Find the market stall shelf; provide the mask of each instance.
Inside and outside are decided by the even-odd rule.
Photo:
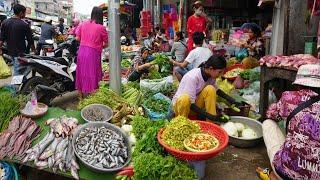
[[[295,79],[297,71],[289,68],[283,68],[273,67],[261,66],[260,83],[260,104],[259,111],[261,115],[263,121],[266,117],[266,113],[269,103],[268,105],[270,82],[276,78],[294,82]],[[286,87],[278,87],[282,90]]]
[[[57,118],[62,116],[65,115],[69,117],[73,117],[78,119],[79,120],[79,124],[82,124],[86,122],[81,118],[80,111],[76,111],[68,110],[66,111],[62,109],[58,108],[49,108],[49,109],[46,115],[36,121],[35,122],[40,126],[42,130],[38,138],[33,141],[32,146],[33,146],[38,143],[41,139],[43,139],[45,135],[49,132],[50,128],[50,126],[45,125],[45,123],[48,119],[53,118]],[[80,168],[79,173],[79,175],[80,179],[89,180],[97,180],[114,179],[115,175],[115,173],[98,173],[89,169],[82,164],[83,163],[79,163]],[[10,159],[4,159],[5,161],[19,164],[27,166],[32,168],[36,168],[36,167],[33,162],[29,162],[25,164],[23,164],[19,161]],[[56,174],[60,175],[61,176],[72,178],[72,174],[63,172],[57,170]],[[44,169],[44,171],[51,172],[49,173],[54,173],[51,169]]]

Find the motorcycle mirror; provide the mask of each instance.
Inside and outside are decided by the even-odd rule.
[[[45,43],[49,44],[53,44],[55,42],[52,40],[45,40]]]

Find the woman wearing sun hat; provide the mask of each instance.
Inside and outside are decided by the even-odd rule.
[[[293,84],[297,85],[297,91],[288,91],[283,93],[281,99],[276,103],[271,105],[267,113],[268,120],[264,121],[262,126],[264,139],[270,161],[272,166],[273,172],[268,169],[257,168],[257,174],[262,179],[320,179],[320,97],[319,93],[320,87],[320,64],[308,64],[300,67],[297,73],[295,82]],[[286,129],[286,135],[284,135],[278,126],[277,121],[285,119]]]

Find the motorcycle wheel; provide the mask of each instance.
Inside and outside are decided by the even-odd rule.
[[[34,90],[37,85],[42,85],[49,86],[49,83],[43,78],[38,76],[34,76],[27,80],[26,82],[21,89],[20,93],[25,95],[29,95]],[[51,96],[45,95],[45,93],[41,92],[37,92],[37,99],[38,101],[47,105],[50,105],[51,100],[52,100]]]

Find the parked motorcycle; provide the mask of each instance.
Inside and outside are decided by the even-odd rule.
[[[51,57],[31,55],[27,55],[17,58],[24,67],[23,73],[23,78],[20,77],[21,80],[20,85],[20,94],[30,94],[34,89],[37,93],[38,101],[49,105],[54,98],[67,92],[74,91],[75,87],[76,63],[75,64],[76,57],[77,47],[73,47],[77,45],[77,43],[72,42],[77,40],[71,40],[60,44],[56,51],[58,52],[62,51],[67,48],[68,52],[65,57]]]

